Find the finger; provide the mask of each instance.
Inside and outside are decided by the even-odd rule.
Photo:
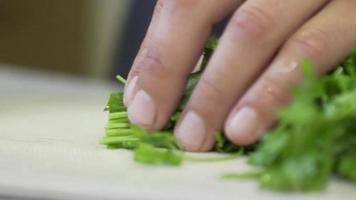
[[[249,144],[254,142],[260,138],[261,134],[275,122],[273,114],[279,107],[288,103],[291,99],[291,95],[289,89],[290,83],[295,83],[301,80],[301,74],[297,62],[307,58],[311,59],[316,66],[316,70],[320,73],[325,73],[338,64],[349,52],[352,47],[356,45],[356,1],[344,0],[332,1],[320,12],[308,22],[299,29],[285,44],[278,55],[269,67],[249,91],[243,97],[232,111],[225,125],[225,130],[228,138],[237,144]]]
[[[251,0],[245,2],[232,18],[225,32],[220,41],[220,43],[207,68],[196,88],[186,109],[181,123],[176,129],[176,134],[178,139],[187,150],[194,151],[201,151],[210,149],[213,145],[214,141],[214,133],[222,128],[225,120],[231,108],[238,98],[257,76],[286,38],[291,34],[307,19],[327,1],[325,0],[304,1],[296,0],[285,1],[275,0],[266,1],[264,0]],[[192,125],[193,121],[197,123]]]
[[[125,104],[127,105],[129,118],[131,122],[145,128],[153,130],[162,128],[174,110],[184,88],[187,77],[193,69],[201,54],[204,45],[209,36],[213,24],[227,16],[232,10],[237,8],[239,1],[233,0],[225,0],[221,1],[209,0],[160,0],[157,5],[155,13],[151,25],[129,75],[128,85],[125,89]]]

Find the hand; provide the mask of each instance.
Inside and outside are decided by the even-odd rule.
[[[220,40],[219,44],[183,113],[175,129],[175,135],[183,147],[189,151],[206,151],[213,147],[215,131],[223,129],[230,140],[234,143],[244,145],[256,142],[264,131],[272,126],[275,121],[273,114],[277,109],[291,101],[289,89],[290,84],[301,80],[299,62],[308,57],[314,62],[317,72],[322,74],[330,70],[342,60],[356,44],[356,0],[350,0],[245,0],[161,0],[157,3],[151,23],[128,78],[128,83],[125,89],[125,103],[128,108],[129,118],[133,123],[150,130],[157,130],[163,128],[179,101],[186,83],[186,78],[191,72],[200,57],[203,47],[209,36],[213,25],[227,17],[231,16],[230,22]]]

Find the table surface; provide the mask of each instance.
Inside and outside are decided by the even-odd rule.
[[[146,166],[133,162],[131,152],[124,150],[109,150],[98,144],[99,138],[103,136],[103,129],[106,119],[106,114],[102,111],[109,93],[119,89],[116,84],[42,72],[36,72],[21,70],[14,66],[0,65],[0,198],[17,199],[147,199],[202,199],[206,200],[225,199],[323,199],[356,199],[355,185],[339,180],[334,179],[325,192],[304,194],[296,193],[278,193],[261,190],[255,181],[227,181],[220,178],[221,174],[227,172],[241,172],[249,169],[242,158],[237,160],[211,163],[202,163],[186,162],[180,167],[158,166]]]

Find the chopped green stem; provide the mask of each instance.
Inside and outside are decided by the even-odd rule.
[[[187,155],[184,156],[185,160],[189,161],[198,162],[214,162],[225,161],[234,160],[242,156],[243,151],[239,151],[239,152],[226,155],[227,156],[210,157],[202,157]]]
[[[179,165],[182,163],[183,157],[183,152],[179,151],[180,150],[175,150],[163,148],[158,148],[148,144],[143,143],[139,145],[137,149],[135,151],[135,160],[142,163],[149,164],[158,164],[175,165]]]
[[[109,129],[124,128],[129,128],[130,126],[130,124],[123,122],[125,123],[108,123],[106,128]]]
[[[117,75],[116,78],[118,81],[124,84],[128,83],[127,82],[127,80],[121,76],[119,75]]]
[[[248,171],[250,172],[234,173],[226,173],[222,175],[222,178],[225,179],[241,179],[239,180],[244,179],[257,179],[261,177],[262,173],[263,172],[257,171]]]
[[[108,129],[105,131],[107,136],[127,136],[132,135],[132,130],[128,128],[118,128],[114,129]]]
[[[113,144],[111,145],[123,142],[139,142],[139,139],[135,137],[131,136],[114,136],[112,137],[105,137],[100,140],[100,143],[103,144]]]
[[[118,119],[127,119],[128,115],[126,111],[121,112],[109,113],[109,120]]]
[[[130,124],[129,120],[127,118],[124,118],[120,119],[112,119],[108,120],[108,123],[106,124],[112,124],[123,123]]]

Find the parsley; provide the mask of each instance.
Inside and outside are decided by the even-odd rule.
[[[201,65],[199,70],[188,77],[186,89],[185,90],[181,101],[175,113],[173,114],[164,130],[151,133],[130,123],[127,115],[127,111],[123,103],[123,92],[119,92],[111,94],[105,110],[108,111],[108,121],[105,130],[106,136],[100,140],[101,144],[106,145],[110,149],[127,149],[134,150],[135,155],[134,156],[136,161],[147,164],[157,164],[180,165],[183,160],[196,161],[202,162],[209,161],[220,161],[234,159],[241,155],[242,151],[222,157],[204,158],[184,155],[183,151],[181,151],[173,135],[173,128],[179,117],[179,116],[183,109],[200,77],[212,54],[217,45],[217,39],[212,37],[204,50],[202,66]],[[220,142],[224,144],[217,148],[219,152],[233,152],[240,149],[228,142],[224,136],[220,135]],[[126,80],[118,75],[117,80],[126,85]]]
[[[135,161],[148,164],[161,164],[178,165],[182,163],[183,153],[182,151],[166,148],[158,148],[153,145],[142,143],[135,150]]]
[[[354,49],[353,52],[335,71],[320,79],[315,75],[311,62],[307,62],[303,63],[304,82],[293,88],[294,99],[292,103],[278,112],[279,124],[265,135],[257,150],[249,155],[248,162],[251,164],[259,167],[258,173],[253,177],[258,179],[262,187],[278,190],[292,190],[307,191],[324,189],[332,173],[356,182],[356,174],[354,170],[356,166],[356,59],[356,52]],[[244,177],[244,173],[241,174],[229,175],[224,178],[238,177]],[[254,172],[247,172],[247,175]]]
[[[337,69],[322,78],[318,78],[313,69],[313,64],[309,61],[302,63],[302,70],[304,75],[303,83],[292,87],[293,97],[293,102],[276,113],[279,122],[276,127],[266,133],[260,143],[243,148],[235,145],[228,141],[222,132],[215,135],[216,143],[213,151],[229,154],[220,158],[205,158],[188,156],[180,149],[173,135],[173,128],[201,75],[217,44],[216,38],[209,41],[204,51],[204,56],[201,69],[189,76],[186,87],[179,105],[164,130],[151,133],[133,125],[128,121],[126,109],[122,102],[123,93],[119,92],[111,94],[105,110],[108,111],[108,121],[105,130],[106,136],[99,142],[111,149],[129,149],[134,151],[134,159],[138,162],[148,164],[156,164],[179,165],[185,160],[194,161],[214,161],[234,159],[244,154],[248,154],[248,163],[256,167],[256,170],[243,173],[233,173],[225,174],[222,178],[231,179],[257,179],[264,188],[279,190],[293,190],[306,191],[323,189],[332,174],[356,182],[356,118],[356,48]],[[117,79],[125,85],[126,80],[118,75]]]

